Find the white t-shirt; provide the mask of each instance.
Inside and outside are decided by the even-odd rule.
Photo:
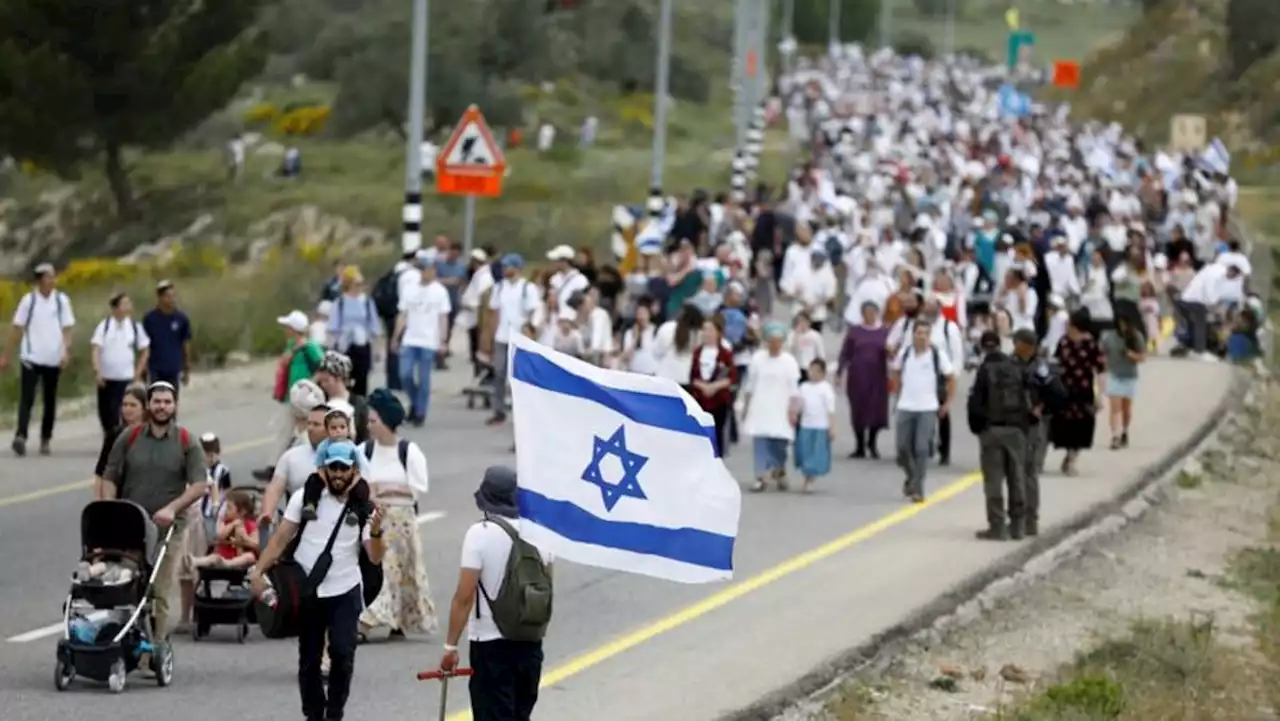
[[[92,345],[100,349],[100,371],[103,379],[114,381],[130,381],[135,377],[137,353],[150,347],[150,340],[142,326],[131,318],[118,320],[113,317],[105,319],[98,324],[90,341]]]
[[[567,271],[555,274],[551,279],[550,285],[556,292],[560,312],[575,312],[569,305],[569,301],[575,293],[584,292],[589,288],[590,283],[583,273],[574,267]]]
[[[801,403],[800,428],[829,429],[831,417],[836,408],[836,395],[830,383],[824,380],[820,382],[809,381],[801,384],[799,390]]]
[[[316,518],[306,524],[301,533],[294,559],[306,572],[310,572],[327,544],[337,523],[343,524],[336,537],[331,552],[332,563],[328,572],[317,588],[317,597],[330,598],[340,596],[361,585],[362,581],[359,565],[358,544],[371,538],[371,532],[368,522],[364,526],[362,535],[353,514],[349,512],[350,522],[341,516],[345,503],[335,498],[325,488],[316,507]],[[285,520],[295,524],[300,523],[304,492],[298,491],[291,496],[284,514]]]
[[[64,349],[63,330],[75,326],[75,321],[70,300],[65,293],[55,290],[47,296],[35,291],[29,292],[21,298],[14,313],[12,324],[23,333],[20,345],[20,360],[29,364],[52,367],[60,366]]]
[[[442,284],[436,281],[412,288],[399,301],[399,311],[405,314],[405,325],[401,342],[402,346],[435,350],[439,348],[443,340],[441,333],[442,319],[446,318],[452,309],[452,303],[448,292]]]
[[[697,347],[698,341],[696,337],[690,339],[689,345],[685,351],[681,352],[676,348],[675,343],[676,321],[667,321],[657,329],[654,341],[654,354],[657,361],[657,375],[675,381],[682,386],[690,383],[691,375],[693,350]]]
[[[417,494],[426,494],[429,490],[429,479],[428,462],[421,448],[415,442],[408,442],[405,464],[401,464],[399,456],[399,444],[383,445],[375,443],[368,473],[362,475],[372,487],[381,484],[410,486]],[[366,446],[361,446],[360,451],[361,455],[367,455]]]
[[[825,352],[825,346],[821,333],[811,328],[801,334],[791,330],[787,337],[784,346],[795,358],[801,370],[807,370],[810,364],[816,359],[826,359]]]
[[[946,351],[940,350],[936,353],[937,363],[935,368],[933,346],[922,353],[916,351],[913,345],[907,347],[897,355],[894,364],[894,369],[900,372],[900,381],[898,391],[897,409],[902,411],[917,412],[936,412],[940,409],[937,376],[954,376],[954,368]]]
[[[651,325],[640,331],[634,326],[628,329],[624,335],[623,341],[624,351],[630,351],[632,355],[628,371],[652,376],[658,372],[658,362],[654,354],[654,346],[656,342],[656,328]]]
[[[766,438],[793,438],[795,432],[790,422],[789,415],[792,399],[796,397],[801,370],[794,357],[785,351],[776,356],[771,356],[766,348],[754,352],[748,367],[744,393],[750,396],[742,428],[747,435]]]
[[[315,455],[317,449],[308,442],[301,442],[286,450],[280,457],[276,464],[274,474],[284,479],[286,499],[292,496],[302,489],[308,477],[316,471],[317,467]]]
[[[524,326],[529,323],[541,304],[541,295],[536,286],[526,280],[518,278],[514,280],[504,279],[490,293],[490,309],[498,311],[499,315],[494,339],[496,343],[509,343],[512,337],[521,333]]]
[[[508,559],[513,543],[506,531],[497,524],[486,520],[475,523],[468,530],[463,540],[460,566],[464,569],[478,570],[483,590],[477,589],[476,608],[470,615],[468,640],[481,642],[499,640],[502,636],[492,618],[492,612],[485,598],[496,599],[501,589]],[[554,564],[554,555],[542,549],[538,549],[543,560],[548,565]],[[518,534],[521,528],[521,519],[503,518]]]

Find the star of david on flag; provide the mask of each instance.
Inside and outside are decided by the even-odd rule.
[[[646,496],[639,484],[638,475],[648,459],[627,449],[625,438],[625,426],[619,425],[616,431],[607,440],[595,435],[592,460],[582,475],[583,480],[600,487],[603,501],[607,511],[611,511],[621,498],[630,497],[646,501]],[[605,458],[612,455],[621,463],[623,474],[621,480],[612,484],[603,477],[601,465]]]
[[[512,405],[519,483],[518,498],[523,534],[531,543],[569,561],[689,583],[731,579],[741,503],[740,487],[719,456],[712,417],[673,381],[596,367],[517,335],[510,346]]]

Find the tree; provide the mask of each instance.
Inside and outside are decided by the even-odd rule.
[[[112,3],[99,0],[3,0],[0,4],[0,146],[11,148],[16,154],[65,177],[75,177],[83,163],[100,158],[120,215],[134,215],[135,197],[122,156],[127,148],[154,148],[168,144],[231,101],[244,81],[260,73],[267,57],[265,37],[254,25],[267,0],[132,0]]]
[[[1229,73],[1232,79],[1239,79],[1252,64],[1272,53],[1277,48],[1278,40],[1275,30],[1280,21],[1280,3],[1275,0],[1230,0],[1227,10],[1227,34],[1230,63]]]
[[[799,44],[826,46],[829,38],[830,2],[840,2],[840,37],[845,42],[860,42],[872,37],[878,26],[881,3],[892,0],[794,0],[794,33]]]

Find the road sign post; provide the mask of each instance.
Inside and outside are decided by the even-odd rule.
[[[479,108],[473,104],[464,113],[437,159],[436,176],[436,189],[438,194],[467,196],[464,223],[464,245],[466,254],[470,254],[474,242],[475,202],[477,197],[500,197],[507,168],[503,151],[496,141]]]

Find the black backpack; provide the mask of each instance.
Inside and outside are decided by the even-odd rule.
[[[408,269],[401,269],[394,266],[377,280],[372,290],[371,296],[376,310],[381,318],[392,318],[399,314],[399,276]]]
[[[1029,418],[1030,404],[1025,367],[1015,359],[1007,357],[985,364],[984,369],[987,376],[986,402],[984,411],[985,419],[989,425],[1000,426],[1024,426]]]

